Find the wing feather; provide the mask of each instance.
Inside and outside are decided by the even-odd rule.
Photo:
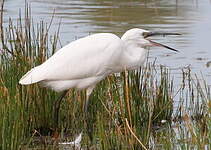
[[[101,34],[96,34],[88,36],[72,42],[59,50],[51,57],[45,62],[38,67],[33,68],[31,72],[28,72],[22,80],[22,81],[27,78],[30,79],[28,84],[29,84],[45,80],[68,80],[81,79],[94,76],[105,75],[111,72],[112,66],[117,65],[121,54],[121,42],[122,42],[120,38],[113,34],[107,33],[99,33]],[[33,82],[33,78],[36,79]]]

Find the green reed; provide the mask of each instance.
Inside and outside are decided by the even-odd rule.
[[[0,132],[1,136],[0,141],[1,149],[16,149],[20,148],[20,145],[25,141],[26,137],[30,137],[32,131],[36,128],[42,126],[51,126],[52,124],[51,119],[52,121],[52,108],[53,100],[55,97],[55,93],[46,90],[41,88],[36,85],[25,87],[19,85],[18,82],[22,75],[28,71],[32,67],[41,63],[47,59],[54,52],[56,43],[58,37],[56,32],[53,38],[53,43],[50,48],[48,31],[50,26],[46,24],[42,21],[36,25],[32,25],[33,21],[29,16],[30,8],[26,6],[24,22],[22,22],[22,18],[20,17],[15,27],[11,19],[9,21],[8,27],[3,30],[1,38],[1,43],[0,74],[0,100],[0,111],[2,119],[1,118],[0,125],[1,127]]]

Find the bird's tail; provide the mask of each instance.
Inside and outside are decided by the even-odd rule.
[[[39,71],[39,67],[34,67],[36,68],[33,68],[29,71],[19,80],[19,84],[26,85],[36,83],[42,80],[43,80],[42,75],[43,74]]]

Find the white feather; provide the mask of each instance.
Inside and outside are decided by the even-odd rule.
[[[73,145],[77,147],[78,148],[80,148],[80,144],[82,139],[82,132],[81,132],[78,137],[77,136],[75,140],[71,142],[67,142],[59,143],[61,145]]]
[[[32,69],[23,76],[19,82],[21,84],[30,84],[42,81],[42,85],[53,88],[57,91],[61,91],[72,87],[81,88],[87,88],[90,84],[94,84],[106,77],[109,73],[113,72],[112,66],[118,65],[120,55],[116,55],[121,52],[121,42],[120,38],[113,34],[103,33],[100,34],[96,34],[74,41],[59,50],[51,57],[45,62],[39,66]]]
[[[146,30],[138,29],[133,29],[126,32],[121,39],[117,36],[113,34],[109,33],[101,33],[92,35],[76,40],[65,46],[59,50],[51,57],[45,62],[39,66],[32,69],[21,78],[19,82],[21,84],[30,84],[38,82],[44,86],[49,87],[56,91],[63,91],[71,88],[75,88],[80,89],[87,88],[91,86],[93,87],[100,81],[105,78],[109,74],[123,71],[126,69],[135,69],[139,67],[145,60],[146,54],[145,49],[140,47],[139,42],[148,42],[147,40],[143,39],[142,34]]]
[[[23,85],[26,85],[35,83],[41,81],[43,78],[44,72],[40,72],[39,66],[38,66],[34,68],[33,68],[29,71],[20,79],[19,83]]]

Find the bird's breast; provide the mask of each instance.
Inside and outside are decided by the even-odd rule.
[[[138,68],[143,65],[146,59],[147,55],[147,51],[145,49],[139,48],[133,48],[133,49],[131,48],[125,55],[123,60],[122,60],[124,65],[127,70],[133,70]]]

